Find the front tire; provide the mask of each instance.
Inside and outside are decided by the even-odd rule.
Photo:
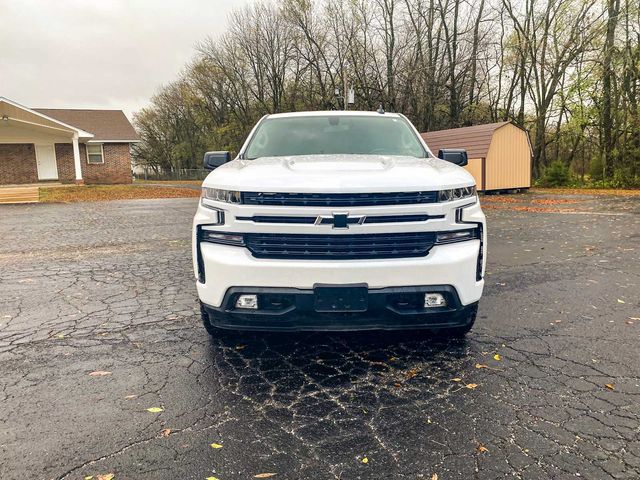
[[[453,327],[446,329],[442,332],[443,336],[450,338],[458,338],[460,339],[465,337],[467,333],[471,330],[475,322],[477,314],[478,306],[477,304],[472,308],[468,310],[467,317],[467,321],[466,325],[457,327]]]
[[[205,329],[210,336],[215,337],[219,336],[220,331],[211,324],[209,315],[201,302],[200,303],[200,310],[202,322]]]

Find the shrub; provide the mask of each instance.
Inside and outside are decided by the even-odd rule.
[[[568,166],[560,160],[555,160],[546,167],[540,180],[540,185],[547,187],[555,187],[566,186],[571,183],[572,177]]]
[[[604,164],[601,155],[595,155],[592,159],[589,166],[589,175],[592,181],[594,182],[603,181],[603,176]]]

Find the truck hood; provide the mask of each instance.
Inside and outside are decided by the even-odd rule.
[[[470,186],[475,184],[473,177],[464,169],[451,163],[435,158],[421,158],[398,156],[370,155],[317,155],[278,157],[265,157],[253,160],[243,160],[237,159],[218,168],[209,174],[202,186],[232,190],[270,192],[297,192],[326,193],[347,192],[352,193],[371,192],[424,191]]]

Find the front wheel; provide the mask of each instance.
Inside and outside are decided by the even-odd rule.
[[[451,338],[464,338],[467,333],[471,330],[475,322],[477,314],[478,306],[477,304],[470,308],[467,312],[466,324],[462,326],[448,328],[442,331],[441,334],[446,337]]]
[[[212,326],[209,315],[201,302],[200,303],[200,310],[202,322],[205,329],[209,335],[214,336],[219,336],[219,330]]]

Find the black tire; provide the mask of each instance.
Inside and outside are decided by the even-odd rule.
[[[441,332],[442,335],[449,338],[464,338],[468,332],[472,329],[476,319],[478,307],[477,304],[468,312],[468,322],[466,325],[458,327],[454,327],[446,329]]]
[[[219,330],[210,324],[209,315],[205,309],[202,303],[200,301],[200,309],[203,325],[208,334],[214,337],[219,336]]]

